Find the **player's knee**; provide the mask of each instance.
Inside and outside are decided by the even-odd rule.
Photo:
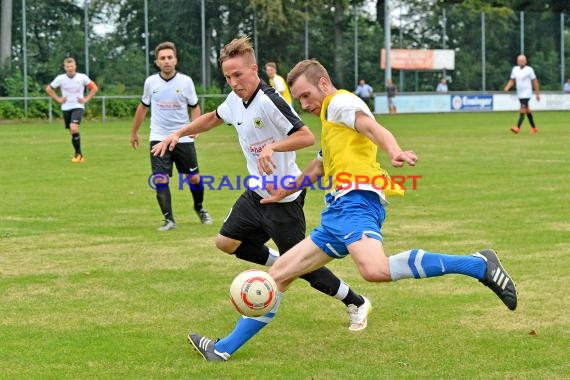
[[[391,281],[391,279],[388,268],[383,266],[374,267],[370,266],[369,267],[359,268],[361,275],[366,281],[371,282],[386,282]]]
[[[228,254],[233,254],[239,246],[240,242],[226,237],[221,235],[217,235],[215,239],[215,244],[218,249]]]
[[[200,183],[200,179],[201,179],[199,174],[197,173],[193,174],[190,174],[189,176],[189,180],[192,184],[196,185]]]

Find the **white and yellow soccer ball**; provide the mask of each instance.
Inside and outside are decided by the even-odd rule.
[[[230,298],[233,305],[240,314],[250,317],[258,317],[268,313],[276,305],[278,291],[276,283],[270,275],[264,271],[255,269],[251,269],[243,272],[236,276],[232,282],[230,288]]]

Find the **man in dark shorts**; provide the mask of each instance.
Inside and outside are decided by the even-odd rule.
[[[529,101],[532,96],[533,88],[537,101],[540,101],[540,97],[539,84],[535,73],[532,67],[528,66],[526,56],[520,54],[517,58],[517,66],[513,67],[510,78],[503,91],[509,91],[512,86],[516,84],[517,97],[518,97],[520,103],[519,118],[516,126],[511,127],[511,131],[516,134],[518,134],[525,116],[526,115],[531,125],[530,133],[535,135],[538,131],[534,121],[533,115],[529,107]]]
[[[65,126],[69,131],[72,137],[72,142],[75,152],[71,161],[74,163],[84,163],[84,158],[81,149],[81,143],[79,129],[85,106],[95,95],[98,90],[97,85],[86,75],[82,73],[77,73],[76,62],[74,58],[69,57],[64,60],[64,66],[65,74],[58,75],[45,89],[46,93],[56,101],[61,104]],[[58,96],[54,89],[61,88],[61,96]],[[88,95],[84,97],[84,92],[86,86],[89,90]]]
[[[247,183],[247,190],[239,197],[230,211],[216,239],[216,248],[241,259],[270,267],[284,253],[305,237],[306,222],[303,210],[305,191],[294,192],[276,203],[269,205],[260,204],[262,198],[269,196],[268,184],[277,183],[279,187],[288,178],[296,178],[301,172],[296,163],[295,151],[312,145],[315,141],[314,135],[298,116],[294,110],[275,90],[260,79],[253,48],[248,37],[241,37],[230,42],[221,50],[219,60],[224,75],[232,91],[216,110],[205,114],[187,126],[175,132],[153,148],[152,153],[162,155],[177,147],[182,136],[205,132],[216,127],[232,126],[236,129],[249,174],[252,180]],[[365,297],[354,292],[351,287],[325,267],[302,276],[314,289],[339,300],[346,306],[349,316],[348,330],[359,331],[366,329],[368,315],[371,309],[371,302]],[[232,332],[216,342],[191,332],[188,336],[190,342],[207,361],[225,361],[236,351],[270,322],[271,317],[264,316],[255,318],[242,317]],[[269,239],[274,240],[279,252],[265,245]]]
[[[176,71],[177,57],[176,46],[171,42],[162,42],[155,49],[155,63],[161,71],[145,79],[143,95],[135,113],[131,134],[131,144],[135,149],[139,147],[138,131],[145,118],[148,108],[151,107],[150,135],[150,149],[171,133],[187,125],[189,121],[188,107],[191,107],[193,120],[200,116],[201,112],[193,80],[188,76]],[[171,206],[171,194],[169,186],[169,179],[172,175],[173,164],[176,164],[177,171],[187,177],[192,185],[190,189],[194,200],[194,209],[203,224],[212,224],[212,219],[207,211],[203,207],[204,191],[200,184],[199,170],[193,135],[180,140],[181,144],[163,157],[156,157],[151,154],[151,161],[152,175],[148,183],[155,188],[159,206],[164,217],[164,223],[158,231],[166,231],[174,229],[176,225]]]

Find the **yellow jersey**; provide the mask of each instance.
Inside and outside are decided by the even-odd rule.
[[[345,90],[339,90],[334,94],[327,96],[323,101],[320,115],[322,126],[321,138],[322,150],[322,159],[325,176],[324,181],[325,189],[331,189],[331,193],[335,198],[343,195],[352,190],[367,190],[377,192],[385,202],[385,195],[404,195],[404,191],[400,184],[392,182],[388,174],[377,161],[377,146],[368,138],[356,130],[354,124],[356,112],[361,111],[367,113],[370,117],[374,117],[366,104],[354,94]]]

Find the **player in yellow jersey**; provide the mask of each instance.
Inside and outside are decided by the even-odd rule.
[[[306,185],[308,177],[314,182],[321,176],[333,179],[332,189],[326,195],[327,208],[322,212],[321,225],[314,229],[309,236],[295,246],[279,259],[269,271],[282,293],[300,275],[318,268],[337,258],[342,258],[350,254],[363,279],[373,282],[386,282],[409,278],[425,278],[451,274],[461,274],[475,278],[491,289],[511,311],[517,307],[517,291],[512,279],[503,268],[494,250],[486,249],[467,255],[453,255],[429,252],[421,249],[413,249],[388,257],[384,251],[381,230],[385,216],[386,196],[393,187],[397,194],[399,190],[392,186],[378,186],[371,179],[385,174],[376,160],[376,148],[380,147],[388,156],[392,166],[416,165],[417,155],[412,151],[403,151],[393,135],[376,121],[366,104],[354,94],[344,90],[336,90],[326,70],[317,60],[305,60],[298,63],[288,75],[287,81],[294,97],[300,100],[302,108],[320,117],[322,125],[322,150],[297,179],[297,185],[290,189],[271,189],[272,197],[263,199],[262,203],[274,202]],[[353,177],[352,183],[344,179]]]
[[[402,150],[393,135],[376,121],[367,105],[354,94],[334,87],[325,68],[317,60],[306,60],[298,63],[288,75],[287,81],[294,97],[300,99],[302,108],[322,118],[322,149],[318,156],[296,179],[295,185],[285,188],[266,188],[272,196],[261,199],[262,205],[275,202],[317,181],[319,177],[330,178],[333,183],[326,195],[327,206],[322,213],[321,224],[311,232],[310,236],[298,243],[277,259],[269,271],[279,287],[278,300],[287,288],[297,277],[320,268],[336,258],[342,258],[350,254],[363,278],[372,282],[386,282],[409,278],[424,278],[452,274],[461,274],[475,278],[493,290],[511,311],[517,307],[517,292],[514,282],[502,266],[494,250],[486,249],[467,255],[453,255],[429,252],[421,249],[413,249],[388,257],[384,252],[381,229],[385,216],[386,196],[390,193],[401,194],[401,190],[395,186],[375,183],[373,179],[387,175],[375,159],[378,146],[389,156],[392,166],[415,165],[418,157],[414,152]],[[197,334],[191,334],[190,338],[194,346],[206,360],[213,361],[227,360],[231,353],[225,352],[210,339]],[[232,335],[244,337],[239,343],[244,344],[276,317],[279,300],[272,310],[262,318],[268,323],[254,330],[243,324],[237,324]],[[266,174],[272,174],[277,168],[265,161],[262,166]]]
[[[268,62],[265,66],[266,72],[269,79],[269,85],[273,87],[285,100],[289,105],[292,105],[292,99],[290,91],[288,87],[284,78],[277,74],[277,67],[276,63],[272,62]]]

